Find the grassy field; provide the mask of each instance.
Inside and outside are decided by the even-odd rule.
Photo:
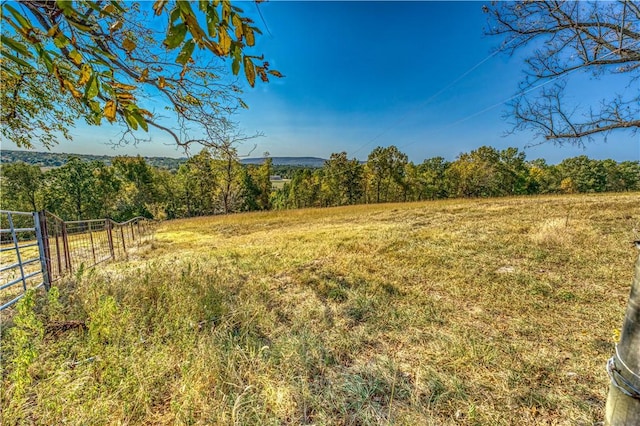
[[[608,380],[605,369],[622,322],[637,252],[630,243],[640,228],[640,193],[620,195],[593,195],[477,200],[454,200],[409,204],[392,204],[233,215],[166,222],[160,226],[153,243],[139,250],[128,263],[115,263],[78,273],[46,297],[40,292],[2,319],[2,424],[204,424],[271,425],[296,424],[337,425],[591,425],[603,419]]]

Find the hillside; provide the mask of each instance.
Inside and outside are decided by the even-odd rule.
[[[3,377],[2,424],[147,424],[490,425],[593,424],[602,420],[609,381],[605,369],[622,322],[637,253],[630,243],[640,223],[639,193],[623,194],[460,200],[253,213],[162,222],[152,245],[140,248],[129,262],[102,265],[91,271],[80,271],[60,288],[61,297],[38,298],[35,318],[23,315],[19,332],[7,332],[7,317],[3,315],[2,358],[8,370]]]
[[[319,168],[323,166],[326,160],[321,158],[315,157],[270,157],[274,165],[285,166],[294,166],[314,168]],[[261,164],[264,162],[264,158],[246,158],[239,161],[244,164]]]
[[[86,161],[100,161],[110,166],[112,160],[116,155],[111,156],[105,155],[94,155],[63,153],[9,150],[0,150],[0,163],[24,162],[46,168],[58,167],[64,165],[70,156],[78,157]],[[272,157],[273,165],[280,166],[322,167],[326,160],[315,157]],[[188,159],[184,158],[157,157],[143,157],[147,163],[155,167],[176,170]],[[247,158],[239,160],[243,164],[261,164],[265,158]]]

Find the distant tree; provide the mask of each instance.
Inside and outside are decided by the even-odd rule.
[[[258,206],[260,210],[270,210],[270,200],[272,188],[271,180],[273,159],[269,157],[269,153],[265,153],[263,163],[258,167],[250,167],[249,172],[252,176],[253,181],[259,190],[257,201]]]
[[[122,188],[116,214],[118,219],[123,220],[127,220],[137,216],[152,217],[149,207],[155,203],[157,199],[157,193],[154,180],[154,174],[151,166],[146,163],[145,159],[139,156],[133,157],[128,157],[120,156],[113,159],[112,164],[116,174],[122,181]]]
[[[362,196],[363,192],[363,170],[362,166],[357,159],[348,160],[346,151],[339,153],[332,153],[329,159],[325,163],[325,178],[327,185],[329,198],[328,203],[331,205],[348,205],[357,203]]]
[[[505,193],[511,195],[521,195],[529,193],[531,189],[529,185],[529,169],[527,168],[525,159],[526,157],[524,152],[520,152],[517,148],[510,147],[500,151],[500,171],[502,176],[501,183]]]
[[[2,185],[2,209],[15,210],[23,210],[38,211],[41,207],[41,202],[38,195],[41,188],[43,175],[41,170],[38,166],[30,165],[20,162],[10,164],[3,164],[0,170],[0,181]]]
[[[528,193],[533,194],[540,194],[555,193],[560,191],[561,176],[556,166],[548,165],[544,159],[538,159],[528,162],[527,164],[529,179],[528,185],[529,189]]]
[[[188,216],[194,216],[211,215],[215,213],[215,200],[219,191],[219,182],[213,162],[213,158],[209,149],[205,148],[198,154],[190,158],[185,164],[181,166],[178,172],[182,182],[184,193],[184,202],[187,207],[187,212]]]
[[[605,190],[614,192],[631,191],[640,190],[640,161],[626,161],[619,163],[612,160],[605,160],[601,162],[606,175],[606,185]]]
[[[56,131],[66,132],[74,117],[83,116],[89,123],[100,124],[103,118],[112,123],[118,122],[126,130],[125,135],[140,128],[146,131],[151,126],[168,133],[178,145],[186,146],[194,142],[215,145],[218,141],[207,137],[209,132],[226,123],[230,112],[246,104],[239,98],[240,88],[224,76],[229,63],[234,76],[243,68],[246,79],[252,87],[257,79],[268,82],[269,76],[281,77],[263,58],[250,52],[260,31],[241,9],[227,1],[199,1],[156,0],[152,3],[92,0],[64,1],[24,0],[20,2],[2,2],[2,43],[0,50],[4,58],[2,69],[3,93],[1,110],[3,135],[21,146],[31,146],[36,135],[43,134],[45,144],[54,143]],[[168,108],[158,108],[158,112],[144,109],[141,100],[152,96]],[[172,113],[171,121],[161,122],[160,114]]]
[[[614,130],[629,129],[635,134],[640,127],[640,93],[637,89],[640,67],[640,5],[634,1],[551,1],[536,1],[493,2],[490,7],[484,6],[484,10],[491,16],[487,33],[505,37],[501,48],[511,53],[527,49],[529,56],[527,60],[528,74],[521,86],[521,95],[512,104],[515,130],[533,130],[538,137],[560,143],[566,142],[581,143],[596,134],[607,134]],[[593,77],[600,78],[612,75],[628,75],[629,90],[621,93],[609,92],[599,105],[592,105],[584,109],[566,102],[564,91],[570,74],[580,70],[592,73]]]
[[[447,197],[447,185],[445,179],[445,172],[451,164],[442,157],[434,157],[423,161],[418,167],[421,187],[420,192],[420,199],[434,199]]]
[[[570,178],[575,186],[575,192],[583,193],[592,192],[604,192],[606,188],[606,184],[607,176],[606,171],[603,165],[600,161],[590,159],[586,156],[582,155],[581,156],[565,159],[557,166],[563,179]]]
[[[97,169],[106,166],[99,162],[86,162],[76,157],[70,157],[65,165],[47,172],[44,187],[44,207],[66,220],[73,220],[92,219],[101,217],[102,207],[97,175],[93,173]]]
[[[483,146],[468,153],[462,153],[458,157],[450,166],[446,171],[445,175],[449,186],[449,193],[454,196],[461,197],[485,197],[505,195],[507,191],[502,186],[503,181],[501,172],[500,153],[493,147]]]
[[[215,155],[214,166],[216,170],[216,175],[219,176],[219,182],[220,190],[218,196],[219,202],[223,213],[227,214],[238,209],[242,202],[240,198],[242,190],[242,181],[241,166],[238,160],[237,150],[232,145],[231,141],[227,141],[222,143],[220,147],[215,150]]]
[[[407,155],[399,151],[397,147],[392,145],[385,148],[381,147],[377,147],[369,154],[366,165],[367,172],[375,198],[375,202],[400,201],[400,194],[404,194],[403,187],[402,188],[406,164],[408,163],[408,159]]]
[[[242,185],[241,188],[241,197],[242,203],[240,207],[240,211],[255,211],[260,209],[258,202],[259,194],[260,196],[260,189],[253,179],[252,175],[246,167],[240,169]]]

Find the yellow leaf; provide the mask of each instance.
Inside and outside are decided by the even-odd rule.
[[[116,21],[110,25],[109,29],[112,33],[118,30],[123,26],[123,22],[120,20],[118,20]]]
[[[244,65],[245,75],[251,87],[254,87],[255,83],[256,73],[255,66],[251,60],[251,59],[245,56],[243,61]]]
[[[147,68],[145,68],[138,79],[139,82],[145,82],[148,78],[149,73],[149,69]]]
[[[165,78],[161,76],[158,79],[158,85],[160,88],[164,88],[166,84]]]
[[[116,88],[127,91],[131,91],[136,89],[136,86],[119,83],[114,83],[111,85],[115,88]]]
[[[232,18],[232,22],[235,28],[235,31],[236,39],[240,41],[243,35],[243,30],[242,23],[240,19],[237,14],[234,14]]]
[[[161,15],[165,7],[168,2],[168,0],[156,0],[153,6],[153,10],[154,10],[156,16],[157,16]]]
[[[129,38],[125,38],[123,42],[122,47],[129,53],[135,49],[136,47],[136,43],[132,40]]]
[[[229,53],[231,45],[231,40],[226,30],[226,28],[221,28],[220,32],[219,33],[219,45],[222,50],[223,54],[225,55]]]
[[[76,65],[80,65],[82,62],[82,57],[80,53],[76,50],[71,50],[69,53],[70,60],[71,59],[74,63]]]
[[[66,80],[64,80],[64,88],[65,88],[70,91],[73,96],[77,99],[81,98],[82,97],[82,93],[80,93],[70,81]]]
[[[78,81],[78,85],[81,86],[86,84],[89,80],[91,76],[91,72],[92,72],[91,68],[89,65],[85,64],[86,65],[83,65],[81,70],[80,73],[80,77]]]
[[[245,36],[247,45],[250,46],[254,46],[255,42],[255,38],[253,30],[249,27],[246,27],[244,31]]]
[[[106,104],[104,110],[104,115],[110,122],[114,122],[115,121],[116,113],[116,105],[114,101],[113,100],[109,100]]]

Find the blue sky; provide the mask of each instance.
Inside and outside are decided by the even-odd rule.
[[[487,17],[482,12],[483,2],[277,1],[260,4],[263,22],[252,2],[239,5],[253,16],[264,34],[256,43],[272,66],[285,74],[286,78],[246,89],[244,98],[251,108],[235,117],[246,134],[261,132],[265,135],[239,147],[239,154],[247,154],[256,143],[252,156],[259,156],[267,150],[272,156],[314,156],[326,158],[333,152],[346,151],[350,158],[364,159],[377,146],[395,145],[417,163],[434,156],[454,160],[458,154],[486,145],[500,149],[513,146],[525,151],[528,159],[544,158],[551,163],[582,154],[601,159],[640,160],[640,138],[628,132],[611,133],[606,143],[600,139],[587,144],[585,148],[548,144],[524,149],[534,141],[530,133],[504,134],[512,127],[504,116],[508,111],[505,101],[514,95],[523,76],[524,53],[511,57],[501,54],[491,56],[501,39],[483,35]],[[107,143],[118,138],[118,129],[107,125],[100,128],[79,126],[73,131],[74,141],[61,143],[52,151],[63,152],[174,156],[183,156],[165,135],[153,133],[151,142],[113,150]],[[570,94],[577,103],[596,103],[613,90],[638,90],[626,86],[623,80],[591,80],[587,74],[573,73]]]

